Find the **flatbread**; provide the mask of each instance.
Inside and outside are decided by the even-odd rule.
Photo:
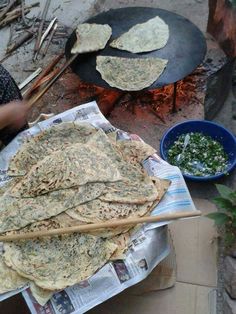
[[[133,141],[124,140],[120,141],[117,141],[116,146],[122,155],[123,159],[129,163],[130,163],[137,166],[138,165],[142,166],[142,162],[150,156],[154,154],[156,151],[154,148],[147,144],[141,141]]]
[[[82,204],[76,207],[66,211],[68,215],[75,219],[89,223],[103,222],[109,220],[118,219],[122,219],[130,217],[139,217],[143,215],[147,212],[147,208],[149,208],[152,204],[152,202],[148,202],[142,205],[121,203],[107,202],[97,199],[92,201]]]
[[[91,235],[75,233],[70,235],[58,236],[33,240],[22,241],[4,244],[4,259],[7,265],[15,270],[21,275],[34,281],[36,285],[44,289],[53,291],[66,288],[88,278],[92,275],[107,262],[117,248],[117,246],[110,241],[95,237]]]
[[[91,183],[93,184],[88,184],[75,188],[55,191],[48,194],[39,196],[34,198],[17,198],[7,194],[0,198],[0,233],[12,230],[18,230],[34,222],[50,218],[78,205],[87,202],[100,196],[106,187],[103,183]]]
[[[46,156],[53,152],[58,150],[62,150],[68,146],[75,143],[86,143],[89,137],[97,131],[93,126],[87,123],[83,122],[65,122],[53,126],[45,130],[39,134],[25,141],[10,162],[8,172],[8,176],[22,176],[26,174],[30,169],[34,165],[41,160]]]
[[[104,131],[100,129],[97,132],[90,136],[90,137],[87,143],[89,145],[106,154],[106,155],[111,161],[114,164],[118,167],[119,167],[119,163],[123,161],[121,153],[117,150],[115,143],[113,143],[111,142],[109,137],[106,135]]]
[[[33,197],[57,190],[70,188],[76,186],[81,186],[93,182],[114,182],[122,179],[118,169],[105,154],[88,144],[75,144],[65,148],[63,151],[56,151],[47,156],[41,161],[38,162],[21,181],[12,188],[10,192],[12,196],[27,197]]]
[[[30,281],[30,289],[33,296],[38,303],[42,306],[44,306],[51,298],[56,291],[54,292],[53,290],[53,292],[49,290],[43,289],[39,287],[32,281]]]
[[[97,56],[96,63],[96,68],[99,72],[104,80],[112,87],[117,88],[121,90],[134,91],[138,91],[150,86],[158,79],[164,70],[166,66],[168,61],[164,59],[156,58],[126,58],[107,56]]]
[[[130,165],[124,164],[122,168],[124,172],[127,171],[127,181],[120,181],[112,183],[106,183],[107,188],[105,193],[99,197],[100,199],[107,202],[112,202],[132,204],[143,204],[147,202],[151,202],[156,200],[158,198],[158,194],[156,189],[152,180],[149,176],[145,174],[139,173],[138,168],[133,167]]]
[[[112,32],[112,31],[111,27],[107,24],[102,25],[100,24],[96,24],[84,23],[77,26],[76,32],[77,40],[74,45],[71,51],[72,54],[79,53],[85,53],[89,52],[96,51],[103,49],[111,36]]]
[[[3,259],[3,257],[4,256],[0,255],[0,294],[8,292],[22,287],[26,285],[29,281],[29,280],[21,276],[14,270],[13,270],[6,265]]]
[[[125,254],[128,248],[128,246],[130,242],[130,232],[127,232],[113,237],[112,236],[111,241],[117,245],[117,249],[111,257],[110,260],[118,260],[125,259]]]
[[[111,47],[119,49],[128,51],[134,53],[139,53],[153,51],[162,48],[166,45],[169,38],[169,26],[159,17],[157,16],[151,19],[146,22],[138,24],[129,29],[129,31],[123,34],[118,38],[112,41],[110,44]]]
[[[92,135],[87,144],[91,145],[106,154],[114,165],[116,166],[123,179],[119,181],[112,183],[106,183],[107,191],[100,199],[104,201],[113,202],[125,203],[130,204],[143,204],[150,201],[154,201],[158,197],[157,193],[156,188],[150,178],[147,174],[142,172],[143,167],[137,166],[131,163],[127,163],[125,159],[122,156],[122,150],[124,155],[126,155],[126,159],[128,160],[132,154],[135,154],[134,152],[128,151],[129,144],[126,145],[126,150],[120,148],[123,144],[112,144],[109,139],[107,135],[100,129],[98,132]],[[139,152],[135,153],[140,157],[136,157],[142,159],[143,156],[146,156],[144,150],[141,155],[141,145],[139,148]],[[148,154],[154,150],[148,146]]]

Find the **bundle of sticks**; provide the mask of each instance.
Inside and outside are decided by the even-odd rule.
[[[25,6],[24,1],[25,0],[20,1],[18,0],[10,0],[9,3],[2,7],[0,11],[0,28],[2,28],[10,24],[19,18],[21,18],[26,27],[28,24],[25,18],[25,15],[28,14],[33,7],[39,6],[39,2],[34,3],[30,5]]]
[[[11,25],[10,32],[10,36],[6,51],[6,56],[0,61],[2,62],[10,56],[13,52],[24,44],[29,43],[32,39],[36,38],[34,49],[34,60],[36,60],[38,54],[41,48],[41,55],[44,57],[47,53],[50,43],[53,42],[53,38],[56,37],[57,39],[66,38],[68,35],[67,29],[64,25],[59,26],[57,22],[57,18],[55,16],[52,20],[48,21],[46,19],[51,0],[47,0],[43,8],[41,16],[40,17],[40,13],[36,16],[29,19],[25,15],[29,13],[31,8],[39,6],[39,2],[34,3],[30,5],[25,5],[25,0],[9,0],[9,2],[4,4],[0,5],[0,29],[7,25]],[[16,21],[21,22],[20,29],[15,23],[13,27],[13,24],[11,23]],[[19,29],[21,32],[18,36],[13,36]],[[42,47],[44,41],[46,43],[43,48]]]

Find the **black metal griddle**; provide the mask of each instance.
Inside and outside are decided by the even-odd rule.
[[[113,9],[102,13],[87,20],[88,23],[109,24],[112,29],[112,36],[104,49],[96,52],[79,55],[77,59],[72,63],[71,68],[83,81],[98,85],[98,86],[112,89],[101,77],[100,73],[96,69],[96,55],[125,57],[128,58],[153,58],[157,57],[161,58],[168,59],[168,64],[165,70],[155,83],[146,89],[151,90],[179,81],[194,71],[195,68],[203,61],[206,51],[206,42],[202,33],[195,25],[185,18],[172,12],[161,9],[142,7],[125,7],[127,8]],[[169,25],[169,39],[165,47],[155,51],[146,53],[132,53],[116,49],[109,46],[111,41],[127,31],[133,26],[139,23],[142,23],[158,15]],[[66,57],[68,60],[71,56],[70,52],[76,40],[76,32],[74,31],[69,38],[66,44],[65,51]]]

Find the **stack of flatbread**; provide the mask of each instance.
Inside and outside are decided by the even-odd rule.
[[[153,148],[146,144],[138,141],[115,141],[114,138],[86,123],[62,123],[44,131],[39,135],[25,142],[10,162],[8,173],[11,179],[0,193],[0,233],[25,233],[40,230],[46,230],[88,223],[102,222],[115,219],[149,215],[154,205],[158,203],[169,186],[169,181],[148,176],[142,167],[142,161],[155,152]],[[86,279],[92,275],[108,261],[113,259],[122,258],[128,246],[132,225],[102,230],[98,230],[91,233],[79,233],[6,243],[4,245],[4,251],[0,258],[0,294],[12,290],[29,283],[33,294],[38,302],[43,305],[49,300],[53,293]]]

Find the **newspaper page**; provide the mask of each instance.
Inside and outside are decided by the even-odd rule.
[[[168,244],[167,227],[168,221],[164,222],[144,225],[140,230],[133,235],[128,250],[124,259],[108,263],[95,274],[87,280],[75,285],[55,294],[45,306],[40,306],[34,299],[27,285],[25,286],[22,293],[30,309],[32,314],[55,314],[59,313],[70,314],[68,313],[77,314],[83,313],[142,280],[169,254],[170,249]],[[7,176],[7,170],[10,159],[17,151],[26,137],[31,137],[56,124],[69,121],[74,121],[87,122],[98,128],[102,129],[107,133],[116,132],[117,140],[142,140],[136,135],[129,134],[112,126],[107,119],[103,116],[95,101],[79,106],[64,112],[37,124],[29,129],[20,133],[11,143],[0,152],[0,185],[5,184],[9,179]],[[155,154],[144,161],[143,165],[150,175],[170,180],[171,184],[167,192],[160,203],[153,210],[152,215],[157,215],[161,213],[174,213],[180,211],[191,211],[196,210],[180,170],[176,167],[170,165]],[[22,289],[0,295],[0,301],[22,291]]]

